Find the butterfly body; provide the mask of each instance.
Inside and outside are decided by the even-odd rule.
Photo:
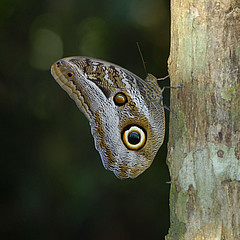
[[[158,86],[156,77],[149,74],[145,81],[129,71],[114,64],[102,60],[86,57],[71,57],[69,58],[64,58],[52,65],[51,71],[54,78],[76,103],[80,110],[82,111],[89,121],[96,148],[100,154],[104,167],[108,170],[113,171],[116,176],[121,179],[130,178],[135,178],[150,166],[158,150],[162,144],[164,137],[165,126],[164,113],[164,108],[162,104],[162,89]]]

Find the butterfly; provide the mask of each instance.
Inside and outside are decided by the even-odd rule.
[[[51,70],[51,74],[60,86],[66,91],[89,121],[96,148],[100,155],[105,169],[112,171],[119,179],[135,178],[143,172],[150,166],[163,142],[165,133],[165,117],[162,94],[163,90],[159,87],[157,78],[150,74],[143,80],[131,72],[115,64],[102,60],[88,57],[76,56],[61,59],[52,65]]]

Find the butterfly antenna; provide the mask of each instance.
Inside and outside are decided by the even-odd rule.
[[[148,74],[145,62],[141,51],[140,46],[138,42],[136,42],[138,50],[140,54],[141,58],[144,68],[146,74]]]

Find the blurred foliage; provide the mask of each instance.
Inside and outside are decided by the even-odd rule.
[[[169,185],[165,183],[170,180],[165,162],[166,156],[166,140],[151,167],[136,179],[121,181],[103,167],[100,157],[94,147],[89,125],[82,113],[78,110],[74,103],[52,78],[49,70],[52,63],[63,56],[82,55],[101,58],[115,63],[130,70],[143,78],[145,77],[144,69],[135,42],[140,42],[148,71],[159,77],[167,75],[167,61],[169,49],[169,2],[164,0],[87,0],[50,0],[34,1],[0,0],[0,75],[0,102],[1,122],[0,126],[1,142],[1,216],[0,229],[1,239],[154,239],[163,239],[167,233],[169,224],[168,195]],[[165,104],[169,104],[168,96],[169,92],[165,92]],[[166,80],[163,85],[169,84]]]

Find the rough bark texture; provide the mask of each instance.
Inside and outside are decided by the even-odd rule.
[[[171,100],[171,109],[178,115],[176,119],[172,116],[170,122],[169,148],[168,163],[172,182],[171,186],[170,201],[171,225],[166,239],[240,239],[240,92],[240,0],[171,0],[171,45],[169,61],[169,70],[172,86],[182,85],[186,86],[180,91],[172,91]]]

